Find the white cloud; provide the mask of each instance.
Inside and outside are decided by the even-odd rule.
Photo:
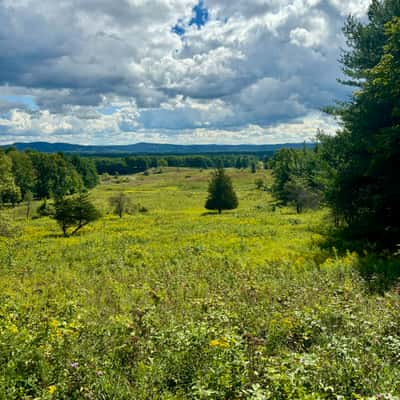
[[[337,61],[343,41],[340,31],[345,16],[350,13],[360,17],[364,16],[370,0],[350,0],[344,3],[338,0],[204,0],[209,14],[209,21],[199,30],[196,25],[189,26],[197,0],[64,0],[60,1],[4,0],[0,4],[0,48],[2,56],[0,75],[0,143],[10,142],[17,138],[86,143],[128,143],[136,140],[202,142],[255,142],[300,141],[313,135],[318,127],[335,127],[330,118],[320,117],[319,109],[348,93],[335,82],[341,71]],[[182,38],[171,30],[178,22],[186,32]]]

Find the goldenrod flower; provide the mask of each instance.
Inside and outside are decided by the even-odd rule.
[[[211,347],[215,347],[228,348],[229,347],[229,343],[227,339],[225,337],[221,337],[223,338],[211,340],[209,343],[209,344]]]
[[[11,333],[16,334],[18,333],[18,327],[14,324],[10,324],[8,327],[8,329]]]
[[[54,394],[56,392],[57,388],[55,385],[49,385],[47,389],[50,394]]]

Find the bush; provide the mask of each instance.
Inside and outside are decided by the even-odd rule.
[[[263,179],[259,178],[257,179],[256,179],[254,183],[255,183],[256,187],[256,188],[260,190],[265,188],[265,183]]]
[[[113,207],[113,212],[121,218],[122,218],[123,214],[125,213],[129,213],[132,209],[132,203],[130,198],[125,193],[121,192],[116,195],[111,197],[109,200],[110,205]]]
[[[48,203],[47,200],[44,200],[42,204],[38,207],[37,212],[40,217],[53,216],[54,216],[55,212],[55,209],[53,205]]]

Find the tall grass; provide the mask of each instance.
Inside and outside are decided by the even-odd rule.
[[[324,239],[321,229],[326,213],[322,211],[298,215],[291,209],[274,209],[269,192],[257,190],[253,180],[260,178],[271,183],[269,173],[259,172],[256,176],[245,171],[229,171],[240,200],[239,208],[219,215],[203,210],[209,172],[184,169],[166,169],[163,174],[138,175],[121,180],[109,179],[90,194],[104,215],[101,220],[87,227],[77,237],[63,238],[56,223],[48,217],[25,221],[23,207],[3,211],[14,233],[0,238],[0,399],[304,399],[399,398],[400,392],[400,304],[396,286],[399,257],[379,258],[373,255],[350,253],[339,255],[332,250],[320,250]],[[108,197],[122,189],[149,211],[119,218],[109,213]]]

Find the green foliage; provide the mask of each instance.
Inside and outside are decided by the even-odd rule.
[[[16,185],[14,177],[12,173],[12,164],[11,160],[7,154],[5,154],[0,148],[0,199],[1,203],[10,203],[14,205],[21,200],[21,193],[19,187]]]
[[[44,199],[41,205],[37,208],[37,212],[39,216],[44,217],[50,216],[54,216],[55,212],[55,210],[54,205],[50,203],[47,199]]]
[[[73,227],[71,235],[75,234],[82,228],[88,224],[100,218],[100,213],[90,201],[87,193],[82,193],[77,196],[73,197],[60,199],[56,201],[54,219],[56,219],[62,229],[64,236],[68,236],[68,229]]]
[[[36,194],[39,199],[53,197],[58,198],[79,192],[83,187],[82,179],[72,165],[62,154],[47,154],[32,152],[29,155],[31,159],[37,175],[35,191]]]
[[[25,201],[26,207],[26,218],[29,219],[31,215],[32,210],[33,196],[32,192],[28,190],[25,194],[23,198],[24,203]]]
[[[91,189],[97,186],[99,179],[94,161],[89,158],[84,158],[75,155],[71,157],[71,163],[75,168],[78,173],[81,177],[84,185],[87,189]]]
[[[304,209],[308,208],[315,209],[319,207],[320,201],[320,197],[316,192],[311,190],[305,178],[294,177],[284,184],[284,190],[287,197],[288,202],[294,204],[296,208],[297,213],[301,213]]]
[[[97,170],[99,174],[107,173],[112,175],[119,174],[131,174],[144,172],[151,168],[156,168],[161,169],[167,167],[188,167],[192,168],[205,169],[223,167],[227,168],[232,167],[240,169],[247,168],[252,165],[256,168],[259,161],[268,159],[272,154],[272,152],[263,152],[252,155],[218,153],[214,154],[200,155],[163,155],[141,156],[134,156],[130,155],[125,157],[117,156],[97,157],[93,157]]]
[[[81,158],[77,156],[70,157],[66,157],[62,154],[47,154],[29,151],[25,152],[19,152],[14,148],[8,148],[6,154],[1,151],[0,160],[0,165],[2,172],[0,175],[0,185],[1,201],[14,204],[23,200],[27,192],[31,192],[34,198],[43,199],[54,197],[57,198],[76,193],[82,190],[84,186],[87,188],[94,188],[97,184],[99,180],[94,162],[90,159]]]
[[[113,208],[113,212],[119,216],[121,219],[123,215],[123,214],[131,212],[133,207],[131,199],[128,195],[122,192],[121,192],[116,195],[111,197],[110,196],[109,202],[110,204]]]
[[[330,146],[334,147],[340,160],[329,195],[330,205],[343,217],[347,224],[346,232],[354,239],[362,239],[377,243],[382,247],[393,247],[400,242],[400,189],[397,172],[400,168],[400,115],[398,101],[399,97],[400,47],[399,43],[400,31],[400,4],[398,0],[373,1],[370,7],[367,21],[363,23],[351,18],[347,21],[344,31],[351,49],[342,56],[345,71],[351,79],[356,81],[359,90],[354,92],[351,101],[334,110],[343,120],[343,128],[334,139],[328,141]]]
[[[265,188],[265,183],[263,179],[259,178],[257,178],[254,183],[255,183],[256,187],[256,188],[260,190]]]
[[[282,149],[275,154],[270,162],[274,177],[274,183],[272,187],[273,194],[282,205],[295,204],[298,213],[307,208],[317,208],[323,199],[322,193],[327,190],[327,183],[323,178],[323,172],[326,168],[318,148],[311,150],[305,148],[302,150],[286,149]]]
[[[23,199],[27,192],[33,192],[35,188],[36,177],[36,173],[31,160],[28,154],[26,153],[15,151],[10,151],[8,154],[12,161],[12,172],[14,176],[16,185],[20,188],[21,194]]]
[[[236,194],[233,189],[232,183],[230,177],[225,174],[225,170],[223,168],[219,168],[211,174],[211,178],[209,184],[208,191],[209,195],[206,201],[205,208],[209,210],[218,210],[219,214],[224,210],[229,210],[234,209],[238,207],[238,200]]]

